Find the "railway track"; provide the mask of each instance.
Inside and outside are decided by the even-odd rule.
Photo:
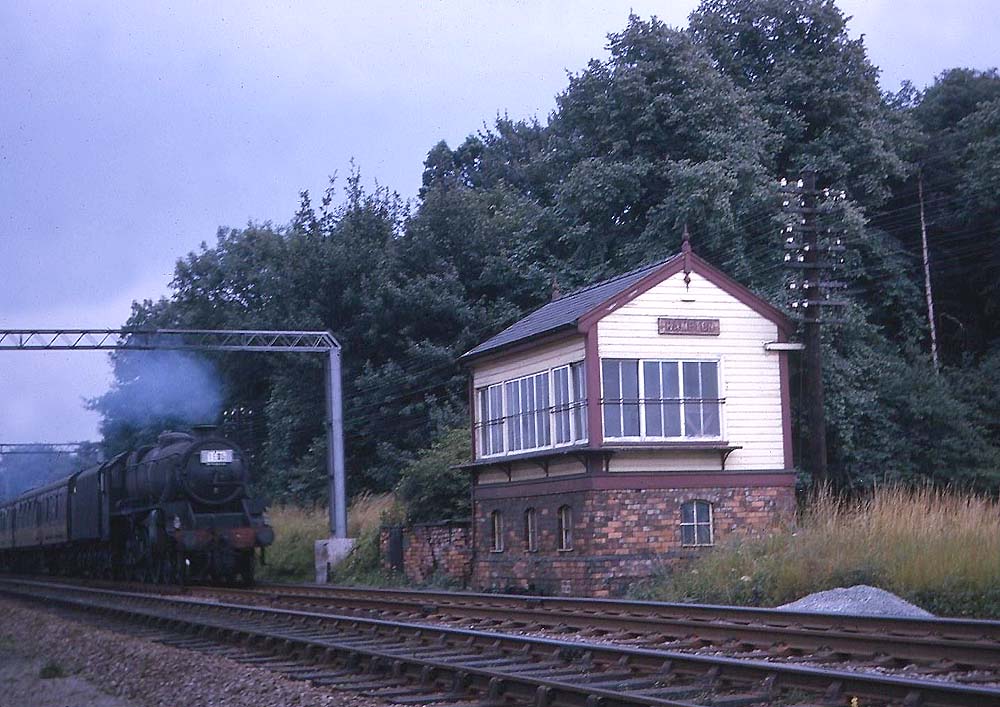
[[[755,653],[767,657],[829,662],[865,662],[886,670],[918,664],[925,673],[953,673],[959,670],[997,670],[1000,665],[1000,622],[957,619],[923,619],[823,614],[740,607],[598,599],[501,595],[418,590],[312,586],[308,585],[270,585],[251,590],[193,589],[197,595],[212,596],[239,603],[256,603],[276,607],[426,622],[441,622],[477,630],[533,632],[675,650],[715,649],[734,654]]]
[[[204,651],[264,667],[335,690],[358,690],[388,703],[452,705],[473,700],[490,705],[509,704],[548,707],[737,707],[741,705],[809,706],[822,705],[903,705],[907,707],[1000,706],[1000,689],[886,675],[626,646],[604,642],[589,643],[444,626],[221,602],[217,599],[169,596],[83,587],[78,585],[0,578],[0,592],[126,622],[143,636],[180,647]]]

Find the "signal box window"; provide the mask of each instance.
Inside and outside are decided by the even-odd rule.
[[[500,511],[493,511],[491,514],[491,551],[498,553],[504,551],[503,536],[503,519]]]
[[[557,517],[558,523],[558,550],[563,551],[568,551],[573,549],[572,518],[572,510],[570,506],[566,505],[559,508]]]
[[[528,508],[525,513],[525,544],[528,552],[536,552],[538,549],[537,534],[537,516],[535,508]]]
[[[714,544],[713,531],[713,509],[711,503],[701,500],[697,500],[683,503],[681,507],[682,514],[681,525],[682,545],[689,546],[710,546]]]

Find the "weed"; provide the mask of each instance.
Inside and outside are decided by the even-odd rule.
[[[666,570],[638,591],[646,598],[770,605],[785,603],[812,592],[860,583],[882,587],[937,613],[1000,617],[1000,504],[988,497],[943,490],[891,488],[878,489],[862,499],[844,499],[829,493],[822,494],[803,510],[798,527],[779,532],[769,537],[728,541],[682,570]]]
[[[41,669],[39,673],[39,678],[44,680],[51,679],[56,679],[66,677],[66,673],[62,666],[52,661],[48,661]]]
[[[267,564],[259,569],[258,578],[267,581],[312,581],[315,576],[314,544],[316,540],[329,537],[327,508],[319,506],[308,508],[293,506],[275,506],[269,510],[269,517],[275,532],[275,541],[267,550]],[[373,494],[365,492],[354,497],[348,512],[348,535],[358,538],[371,528],[375,528],[377,549],[377,528],[381,522],[382,516],[390,512],[396,502],[392,494]]]

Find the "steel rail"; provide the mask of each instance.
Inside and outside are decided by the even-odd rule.
[[[254,640],[317,660],[363,661],[372,670],[391,670],[392,675],[426,684],[450,682],[454,689],[495,700],[502,697],[532,702],[536,707],[666,707],[729,704],[763,704],[794,697],[799,690],[844,705],[854,697],[882,704],[894,702],[923,707],[995,707],[1000,704],[1000,689],[821,668],[635,648],[603,643],[584,643],[410,623],[87,588],[74,585],[2,579],[0,591],[22,597],[161,624],[238,641]]]
[[[887,655],[900,660],[988,668],[1000,667],[1000,621],[858,616],[724,606],[574,598],[544,598],[415,590],[332,588],[303,585],[271,585],[252,590],[200,590],[223,596],[263,597],[273,605],[300,606],[316,610],[329,606],[335,610],[349,609],[495,621],[540,630],[580,630],[648,637],[647,643],[686,639],[712,644],[722,643],[809,652],[826,649],[831,653],[868,657]]]
[[[713,620],[723,617],[734,622],[766,622],[814,624],[874,632],[912,633],[921,636],[931,629],[941,634],[962,637],[977,635],[1000,641],[1000,621],[941,617],[928,618],[852,615],[724,605],[600,598],[556,597],[452,591],[304,584],[275,583],[259,585],[257,591],[277,590],[314,593],[318,596],[336,595],[358,599],[368,596],[372,601],[415,602],[430,606],[462,606],[474,603],[501,608],[516,608],[522,606],[552,610],[568,610],[608,615],[671,616]]]

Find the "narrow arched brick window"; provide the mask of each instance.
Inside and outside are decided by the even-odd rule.
[[[563,551],[573,550],[573,529],[572,508],[568,505],[559,507],[557,516],[558,526],[558,534],[557,538],[558,544],[558,550]]]
[[[491,552],[501,552],[504,550],[503,535],[503,519],[500,510],[496,510],[491,513]]]
[[[681,504],[681,531],[682,545],[689,546],[710,546],[714,544],[713,520],[713,508],[710,502],[702,500],[693,500]]]
[[[537,516],[535,508],[528,508],[525,512],[525,547],[528,552],[534,552],[538,550],[537,533]]]

